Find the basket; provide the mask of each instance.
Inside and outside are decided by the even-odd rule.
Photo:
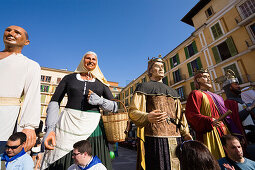
[[[124,106],[125,112],[113,114],[114,113],[111,113],[107,115],[102,115],[103,122],[107,139],[109,143],[112,143],[121,142],[125,141],[126,135],[124,132],[125,132],[127,125],[128,118],[128,114],[125,106],[121,101],[117,100],[116,101],[121,103]]]

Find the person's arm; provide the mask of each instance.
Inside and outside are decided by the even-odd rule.
[[[176,124],[178,125],[180,122],[180,126],[179,129],[182,137],[183,135],[184,139],[185,140],[192,140],[192,136],[190,135],[189,130],[188,124],[185,116],[183,112],[182,114],[181,105],[181,103],[179,99],[177,99],[175,100],[176,116]]]
[[[146,111],[146,96],[144,94],[138,93],[134,93],[132,99],[131,103],[129,107],[129,117],[132,121],[132,122],[136,124],[136,126],[142,127],[147,125],[149,122],[148,117],[148,113],[144,112]]]
[[[117,102],[113,101],[111,101],[113,98],[113,96],[108,86],[103,85],[104,87],[103,96],[101,97],[99,96],[95,93],[93,91],[89,90],[88,99],[88,103],[92,105],[99,105],[99,107],[105,111],[112,112],[116,112],[118,111],[118,107]]]
[[[26,134],[27,138],[25,146],[25,151],[27,151],[31,149],[34,145],[36,141],[35,127],[36,128],[38,128],[40,120],[41,113],[39,112],[41,111],[40,106],[41,108],[40,97],[40,68],[39,64],[33,62],[29,64],[27,68],[26,77],[24,88],[23,90],[24,96],[24,100],[23,104],[21,108],[21,112],[19,118],[20,118],[19,125],[22,129],[23,128],[22,132]]]
[[[189,96],[186,104],[186,108],[185,115],[187,119],[188,122],[195,131],[200,133],[204,133],[209,132],[213,129],[213,124],[212,126],[213,120],[211,117],[203,115],[200,112],[201,107],[203,98],[202,92],[194,90],[196,91],[191,92]]]
[[[46,128],[47,130],[43,140],[43,144],[45,145],[46,149],[54,149],[55,144],[56,146],[55,139],[55,127],[57,122],[59,118],[59,110],[60,104],[66,93],[66,89],[67,77],[65,76],[59,84],[55,91],[50,103],[49,103],[46,113],[47,111],[46,124]]]

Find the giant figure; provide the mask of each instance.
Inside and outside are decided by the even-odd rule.
[[[178,158],[175,156],[174,151],[182,135],[186,141],[192,139],[189,133],[188,125],[185,116],[181,112],[181,103],[177,92],[173,89],[161,82],[164,76],[164,64],[161,58],[153,58],[148,63],[148,74],[151,81],[142,83],[137,86],[132,98],[131,104],[129,107],[129,118],[135,123],[138,128],[137,130],[138,144],[137,169],[158,170],[162,170],[179,169],[180,167]]]
[[[5,144],[11,134],[16,130],[24,132],[27,136],[27,140],[24,148],[27,152],[35,143],[36,139],[35,128],[39,127],[40,117],[40,68],[39,64],[32,60],[28,58],[21,53],[24,46],[28,45],[30,43],[27,32],[22,28],[18,26],[13,26],[6,28],[3,38],[5,49],[0,52],[0,77],[1,81],[0,86],[0,113],[1,117],[0,122],[0,153],[3,153]],[[21,97],[25,97],[21,108]]]

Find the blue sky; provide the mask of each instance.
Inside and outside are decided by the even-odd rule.
[[[123,87],[131,81],[141,75],[146,69],[148,58],[154,57],[160,55],[165,56],[194,32],[194,28],[180,21],[180,19],[200,0],[97,0],[1,0],[0,11],[1,20],[0,29],[1,37],[6,27],[10,25],[17,25],[26,29],[29,35],[31,43],[23,49],[23,54],[32,59],[38,62],[41,66],[50,68],[74,70],[78,65],[84,53],[91,50],[96,52],[98,55],[99,66],[107,80],[117,82]],[[2,41],[0,43],[0,50],[4,50],[4,45]]]

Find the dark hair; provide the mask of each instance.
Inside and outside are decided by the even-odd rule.
[[[240,142],[238,138],[234,136],[230,135],[224,135],[223,137],[222,135],[221,141],[223,146],[226,146],[228,140],[229,141],[238,140]]]
[[[89,141],[87,140],[83,140],[76,142],[73,146],[73,148],[78,150],[80,153],[84,153],[87,152],[87,154],[91,156],[92,154],[92,149]]]
[[[176,155],[180,161],[181,167],[182,170],[220,170],[220,168],[217,161],[216,160],[212,155],[206,146],[198,141],[187,141],[180,144],[178,145],[175,152],[177,154]]]
[[[20,139],[20,144],[24,144],[22,143],[26,142],[26,140],[27,138],[25,133],[21,132],[17,132],[13,134],[9,137],[8,141],[9,139],[11,141],[15,141],[19,139]]]

